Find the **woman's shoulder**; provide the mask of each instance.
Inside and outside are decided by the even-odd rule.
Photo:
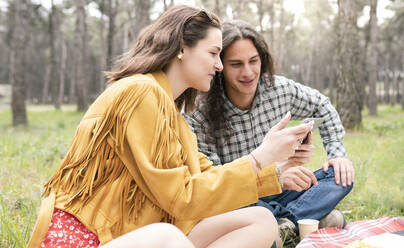
[[[165,91],[153,77],[149,74],[134,74],[136,75],[129,76],[121,79],[109,85],[103,94],[115,97],[119,97],[119,95],[124,94],[129,96],[135,96],[139,97],[140,96],[148,98],[164,98],[169,97]]]
[[[156,105],[156,103],[167,102],[166,106],[170,100],[168,96],[162,88],[153,77],[141,74],[137,74],[119,80],[109,85],[105,90],[95,101],[90,108],[88,112],[95,113],[103,112],[103,109],[113,106],[120,109],[132,109],[133,106],[141,104],[147,104],[151,106]]]
[[[109,85],[110,86],[106,89],[113,90],[123,90],[127,88],[138,88],[143,87],[152,89],[156,89],[160,88],[156,86],[159,86],[156,80],[149,74],[134,74],[134,75],[123,78]]]

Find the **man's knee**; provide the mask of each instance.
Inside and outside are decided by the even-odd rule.
[[[314,174],[316,176],[317,180],[321,180],[329,178],[335,178],[334,169],[332,166],[330,166],[327,171],[326,173],[322,168],[315,171]]]

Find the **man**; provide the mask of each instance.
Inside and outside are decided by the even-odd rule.
[[[306,187],[302,181],[307,181],[307,174],[302,173],[301,166],[310,161],[314,148],[309,137],[308,144],[303,144],[297,148],[295,155],[282,163],[284,167],[290,167],[288,178],[284,178],[284,183],[294,183],[297,187],[296,191],[285,191],[278,195],[262,198],[255,204],[269,208],[278,220],[282,231],[282,224],[290,229],[289,234],[295,235],[297,220],[308,218],[321,220],[320,227],[331,226],[343,226],[345,221],[341,212],[332,209],[351,191],[354,180],[354,169],[351,162],[346,157],[346,153],[342,140],[345,133],[338,114],[327,97],[316,90],[280,76],[274,76],[274,67],[272,58],[264,38],[250,25],[242,21],[224,22],[223,29],[223,48],[221,56],[224,67],[223,72],[216,75],[211,89],[207,95],[202,95],[199,99],[198,110],[185,117],[198,137],[199,147],[215,164],[222,164],[249,153],[259,145],[269,129],[277,123],[289,112],[293,119],[300,120],[309,117],[317,117],[324,118],[324,122],[320,125],[319,130],[328,158],[321,169],[314,172],[318,182],[317,186]],[[334,223],[329,222],[330,216],[337,217]]]

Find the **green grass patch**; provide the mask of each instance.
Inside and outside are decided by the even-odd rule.
[[[83,114],[73,111],[58,111],[52,110],[40,111],[34,109],[28,111],[28,115],[29,127],[21,127],[15,128],[11,127],[11,111],[0,111],[0,190],[1,194],[0,199],[0,247],[26,247],[32,229],[35,222],[37,211],[40,205],[40,197],[43,191],[43,184],[47,181],[57,168],[73,137],[76,128]]]
[[[349,132],[345,135],[344,142],[347,150],[348,156],[353,163],[355,168],[355,184],[353,189],[349,195],[336,207],[346,212],[346,216],[349,221],[365,219],[373,219],[385,216],[404,216],[404,154],[403,150],[404,144],[404,111],[398,106],[380,106],[378,116],[374,117],[370,116],[364,110],[363,123],[363,127],[357,131]],[[318,132],[315,132],[314,144],[316,148],[315,155],[308,166],[311,170],[319,169],[327,158],[320,139]]]
[[[30,235],[40,203],[40,197],[43,190],[43,185],[56,170],[72,139],[76,128],[84,113],[75,112],[73,107],[65,107],[61,112],[45,106],[39,107],[29,107],[28,111],[29,127],[23,127],[15,128],[11,127],[11,110],[0,110],[0,247],[25,247]],[[344,140],[349,156],[355,167],[356,171],[355,185],[352,191],[336,208],[345,211],[349,221],[378,218],[385,216],[404,216],[404,138],[404,111],[399,107],[379,106],[379,116],[375,117],[368,116],[364,111],[363,128],[357,131],[347,133]],[[308,166],[312,170],[319,169],[326,160],[326,154],[323,148],[318,132],[315,132],[314,144],[317,148],[313,160]]]

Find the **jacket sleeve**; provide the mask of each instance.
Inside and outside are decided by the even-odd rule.
[[[290,101],[291,105],[291,112],[294,119],[301,119],[309,117],[320,117],[324,118],[324,122],[319,127],[319,132],[321,136],[323,144],[329,159],[336,157],[346,157],[346,151],[342,140],[345,134],[345,130],[342,124],[338,113],[331,103],[328,97],[322,94],[317,90],[295,82],[292,80],[286,80],[291,92],[291,97]]]
[[[126,133],[126,137],[130,152],[136,162],[135,166],[143,182],[138,184],[143,191],[150,192],[159,206],[177,219],[184,220],[193,220],[215,215],[242,207],[256,202],[262,193],[274,192],[274,184],[257,187],[256,177],[248,158],[244,157],[223,166],[214,167],[208,162],[203,159],[202,168],[200,154],[192,148],[185,156],[183,152],[190,148],[181,147],[181,143],[176,137],[173,127],[169,127],[169,123],[173,123],[166,111],[175,111],[174,115],[179,114],[173,106],[166,104],[167,100],[157,94],[148,94],[143,101],[134,111],[129,121]],[[274,179],[273,170],[269,169],[264,176]],[[198,165],[196,170],[190,163]]]
[[[275,164],[266,167],[259,172],[256,176],[256,182],[258,189],[258,196],[259,198],[270,195],[278,194],[282,192],[278,178],[276,173]],[[202,171],[206,171],[212,168],[212,163],[205,154],[201,153],[199,153],[201,169]],[[247,156],[243,156],[242,158],[246,158],[248,160]]]

